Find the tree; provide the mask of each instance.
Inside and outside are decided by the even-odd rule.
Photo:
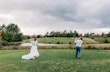
[[[67,36],[67,32],[68,31],[64,30],[62,35],[64,36],[62,37],[66,37]]]
[[[110,32],[106,35],[109,37],[110,37]]]
[[[49,32],[48,32],[43,36],[45,37],[49,37]]]
[[[96,35],[94,33],[90,33],[90,38],[94,39],[94,35]]]
[[[4,23],[1,27],[1,31],[6,31],[6,25]]]
[[[70,33],[69,37],[73,37],[74,34],[70,29]]]
[[[23,40],[28,39],[30,39],[30,35],[23,35],[22,38],[23,36]]]
[[[73,34],[74,39],[76,37],[78,37],[78,35],[79,35],[77,31],[74,31],[74,36]]]
[[[20,31],[19,27],[15,24],[12,23],[10,24],[6,27],[7,32],[14,34],[16,34],[20,33]]]
[[[2,40],[5,40],[9,42],[13,41],[13,35],[7,32],[2,32]]]
[[[22,41],[22,33],[20,33],[20,31],[19,27],[15,24],[11,24],[13,23],[10,24],[6,26],[4,23],[1,27],[0,25],[0,29],[2,32],[2,40],[5,40],[9,42],[20,41]]]
[[[89,37],[90,35],[91,34],[87,33],[83,35],[86,37]]]
[[[22,35],[23,37],[22,33],[18,33],[20,34],[17,34],[14,36],[14,40],[13,41],[17,42],[18,41],[22,41],[23,39]]]
[[[40,35],[37,35],[37,38],[42,38],[44,36]]]
[[[55,32],[53,31],[51,32],[50,33],[50,37],[54,37],[55,36]]]

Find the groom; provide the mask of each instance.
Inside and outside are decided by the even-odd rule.
[[[75,39],[76,47],[76,58],[80,58],[81,56],[81,48],[83,41],[82,42],[83,38],[79,38],[81,39]]]

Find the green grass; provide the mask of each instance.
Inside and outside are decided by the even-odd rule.
[[[51,37],[53,38],[49,37],[51,38],[40,38],[39,37],[38,42],[45,43],[51,43],[55,44],[59,42],[59,43],[63,44],[67,44],[71,43],[74,44],[74,40],[76,39],[69,37],[70,38],[64,37]],[[84,44],[97,44],[98,42],[92,39],[88,38],[84,38],[83,40]]]
[[[103,50],[82,50],[82,57],[83,58],[79,59],[74,58],[75,54],[75,50],[61,49],[55,50],[57,49],[53,49],[51,50],[39,50],[40,53],[40,57],[33,60],[22,60],[21,57],[23,55],[29,53],[29,50],[0,50],[0,72],[110,72],[110,51],[108,50],[109,51]]]
[[[42,43],[51,43],[55,44],[59,42],[64,44],[68,44],[69,42],[73,43],[74,41],[74,39],[72,38],[59,37],[51,37],[53,38],[49,37],[51,38],[39,38],[38,41]]]

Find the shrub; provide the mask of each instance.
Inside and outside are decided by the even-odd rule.
[[[1,42],[1,45],[6,46],[8,45],[8,42],[4,40],[4,41]]]
[[[56,44],[60,44],[59,40]]]
[[[61,44],[64,44],[62,41]]]
[[[69,44],[72,44],[72,42],[69,42]]]
[[[109,41],[107,39],[103,42],[105,43],[109,43]]]
[[[48,43],[51,44],[51,42]]]

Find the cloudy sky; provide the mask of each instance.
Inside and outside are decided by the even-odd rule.
[[[70,30],[74,31],[75,30],[79,32],[80,33],[94,32],[97,33],[105,32],[106,33],[110,31],[110,0],[0,0],[0,24],[6,24],[13,23],[18,24],[18,25],[23,33],[26,34],[32,35],[35,34],[44,34],[48,31],[57,31]]]

